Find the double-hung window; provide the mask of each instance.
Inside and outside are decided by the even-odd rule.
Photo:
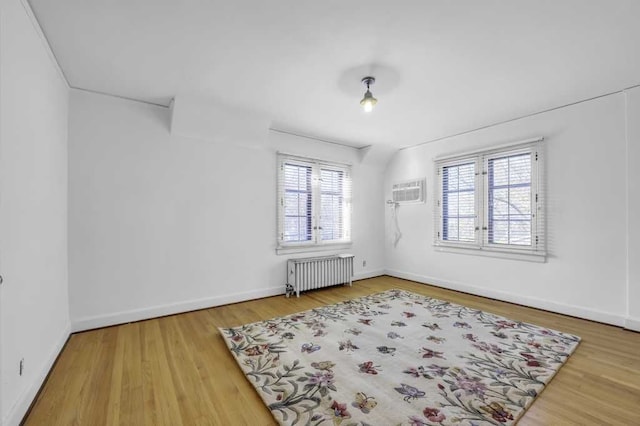
[[[277,246],[279,252],[310,251],[325,248],[335,248],[339,245],[347,246],[351,241],[351,166],[280,154],[278,158],[278,225]]]
[[[436,160],[437,201],[435,218],[436,228],[435,244],[444,250],[462,251],[471,250],[485,254],[539,260],[544,260],[545,253],[544,230],[544,203],[542,179],[542,138],[532,141],[511,146],[441,158]]]

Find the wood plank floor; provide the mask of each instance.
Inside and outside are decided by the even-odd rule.
[[[233,326],[288,314],[392,288],[400,288],[581,336],[584,341],[520,421],[519,425],[640,425],[640,334],[615,327],[388,277],[356,281],[352,287],[338,287],[312,292],[297,298],[274,297],[80,333],[72,335],[24,424],[32,425],[275,425],[274,420],[255,391],[242,374],[218,332],[217,327]]]

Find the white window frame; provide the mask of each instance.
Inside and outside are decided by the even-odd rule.
[[[351,231],[352,193],[351,189],[352,181],[352,169],[350,165],[297,156],[278,152],[277,159],[277,240],[276,250],[277,254],[299,253],[348,248],[352,246]],[[290,164],[311,167],[312,182],[311,193],[311,241],[284,241],[284,234],[285,211],[284,204],[285,190],[283,173],[285,164]],[[330,170],[343,172],[343,184],[342,224],[343,234],[341,239],[325,240],[321,239],[321,189],[320,180],[321,170]]]
[[[521,142],[498,146],[486,149],[435,158],[435,192],[436,198],[434,220],[435,224],[434,241],[437,251],[470,254],[526,260],[540,262],[546,261],[543,169],[544,163],[542,137]],[[531,245],[499,244],[489,242],[489,187],[488,164],[491,159],[526,153],[531,153]],[[443,183],[443,175],[442,171],[444,167],[475,163],[474,207],[475,211],[475,241],[456,241],[444,240]]]

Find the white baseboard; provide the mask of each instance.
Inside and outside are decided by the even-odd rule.
[[[72,324],[72,331],[76,332],[142,320],[196,310],[261,298],[285,294],[284,286],[278,286],[265,289],[256,290],[215,297],[192,300],[150,307],[127,311],[123,311],[110,314],[73,319]],[[385,274],[385,270],[377,270],[355,274],[353,280],[359,280],[380,276]]]
[[[155,306],[103,315],[80,318],[72,320],[72,331],[76,332],[142,320],[212,307],[272,296],[284,294],[285,290],[284,286],[278,286],[269,288],[236,293],[228,295],[191,300],[168,304]]]
[[[386,274],[395,277],[414,281],[435,286],[499,300],[514,303],[544,310],[614,325],[619,326],[625,326],[625,317],[623,316],[588,308],[527,296],[507,292],[492,290],[464,283],[455,282],[421,275],[393,270],[385,270]],[[635,324],[640,326],[640,321]]]
[[[361,280],[380,276],[385,275],[385,270],[380,270],[368,271],[355,274],[353,278],[353,281]]]
[[[67,323],[63,331],[50,352],[45,362],[41,367],[30,386],[25,387],[23,391],[16,400],[14,405],[8,409],[6,416],[2,420],[1,424],[5,426],[15,426],[19,425],[35,398],[39,390],[70,335],[71,331],[71,324]]]
[[[640,332],[640,318],[627,317],[625,320],[624,328],[631,330]]]

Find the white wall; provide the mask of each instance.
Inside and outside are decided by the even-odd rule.
[[[395,249],[392,244],[393,229],[389,209],[387,215],[386,267],[391,274],[473,293],[620,325],[624,323],[626,308],[626,234],[626,187],[625,95],[620,93],[397,152],[388,167],[385,180],[385,190],[388,195],[393,181],[423,176],[428,178],[427,204],[402,206],[399,215],[403,236]],[[527,139],[539,136],[545,136],[547,199],[548,258],[546,264],[436,251],[433,246],[434,218],[434,158],[441,155]]]
[[[68,87],[55,64],[26,3],[19,0],[3,0],[0,6],[0,270],[5,282],[0,288],[1,404],[0,417],[4,425],[11,426],[18,424],[30,404],[69,333],[67,253],[67,127]],[[19,376],[19,361],[24,357],[24,374]]]
[[[637,87],[627,92],[627,139],[628,201],[628,237],[629,245],[628,258],[629,264],[628,287],[628,314],[627,327],[635,330],[640,331],[640,166],[640,88]]]
[[[264,130],[265,139],[238,144],[227,144],[169,135],[169,109],[72,89],[69,128],[69,173],[70,305],[73,328],[77,330],[280,293],[284,290],[286,256],[275,255],[276,193],[276,150],[354,164],[353,252],[356,256],[356,275],[382,274],[384,233],[383,200],[383,165],[358,163],[358,150]],[[367,260],[367,268],[362,268],[362,260]]]

